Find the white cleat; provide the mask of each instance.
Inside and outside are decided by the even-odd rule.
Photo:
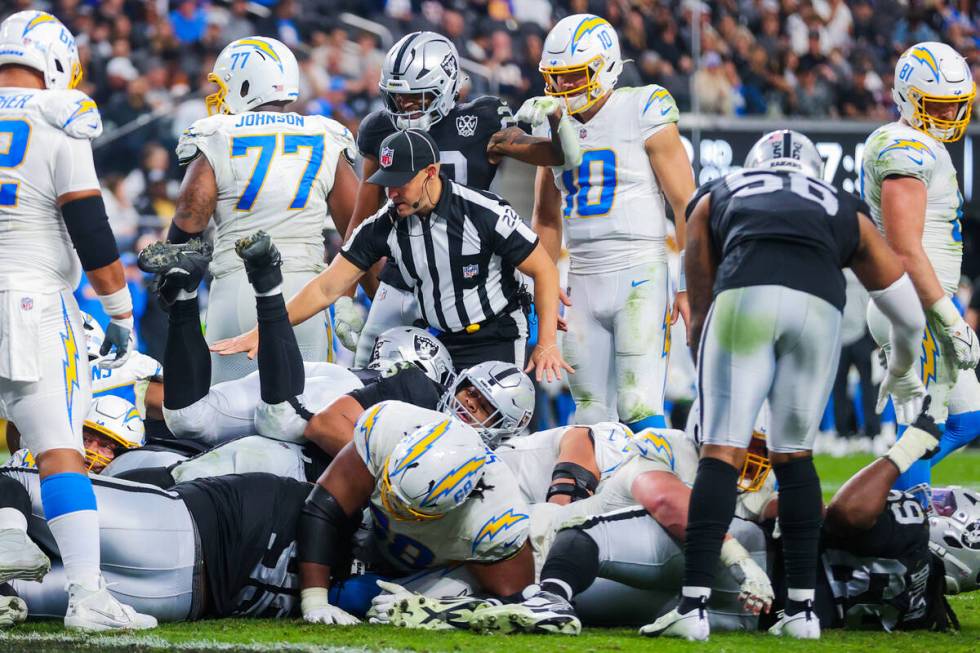
[[[691,641],[707,641],[711,632],[705,605],[700,606],[684,614],[679,613],[677,607],[639,630],[640,634],[649,637],[668,637],[685,639]]]
[[[813,612],[809,604],[806,609],[792,616],[787,616],[784,612],[780,615],[780,619],[769,629],[770,633],[776,636],[786,636],[798,639],[820,639],[821,633],[819,619]]]
[[[70,585],[68,589],[69,597],[68,609],[64,621],[66,628],[90,631],[126,630],[139,630],[155,628],[158,622],[154,617],[136,612],[133,608],[120,602],[109,592],[103,579],[100,579],[100,588],[96,591],[90,591],[78,585]]]
[[[27,605],[23,600],[16,596],[0,596],[0,629],[11,627],[25,621],[27,617],[28,611]]]
[[[581,631],[581,623],[570,603],[561,596],[548,592],[539,590],[521,602],[488,607],[476,610],[470,623],[472,629],[482,632],[523,633],[554,633],[568,635],[578,635]]]
[[[40,581],[50,569],[50,560],[31,539],[26,532],[17,528],[0,529],[0,583],[15,579],[35,581]]]

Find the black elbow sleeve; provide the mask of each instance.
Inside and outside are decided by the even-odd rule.
[[[308,497],[301,512],[297,540],[297,550],[300,561],[330,566],[333,576],[338,577],[346,576],[349,571],[352,552],[353,535],[359,523],[360,510],[353,516],[347,516],[335,497],[318,483]]]
[[[119,258],[118,249],[107,218],[104,202],[100,194],[71,201],[61,207],[62,215],[70,238],[85,271],[90,271],[109,265]]]
[[[559,462],[554,467],[552,477],[552,484],[548,491],[546,501],[556,495],[564,495],[569,496],[572,502],[588,498],[592,496],[597,488],[599,481],[594,474],[585,468],[573,462]],[[572,482],[563,481],[570,478]]]

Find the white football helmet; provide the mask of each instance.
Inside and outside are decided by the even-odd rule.
[[[620,47],[616,31],[605,19],[591,14],[576,14],[564,18],[553,27],[544,41],[539,69],[545,79],[545,93],[550,96],[561,97],[565,102],[568,113],[573,114],[585,111],[607,93],[613,89],[623,68]],[[584,74],[582,84],[570,89],[562,90],[559,76]]]
[[[380,481],[380,497],[385,510],[393,517],[404,520],[424,521],[438,519],[464,502],[482,478],[487,460],[487,448],[475,430],[465,423],[448,417],[439,421],[423,425],[401,439],[385,462]]]
[[[399,129],[419,129],[425,131],[448,114],[455,106],[462,80],[459,71],[459,56],[454,44],[443,35],[428,31],[410,33],[398,41],[388,52],[383,63],[379,87],[389,115],[393,117]],[[418,96],[419,106],[408,111],[402,109],[398,101],[398,95]]]
[[[914,128],[925,133],[942,142],[953,142],[963,137],[970,122],[973,102],[976,95],[976,87],[970,67],[966,60],[950,46],[940,42],[921,42],[903,52],[896,65],[892,95],[903,120]],[[942,118],[932,115],[928,109],[936,110],[954,104],[956,108],[952,118]]]
[[[488,446],[494,448],[504,440],[519,434],[527,427],[533,415],[535,402],[535,388],[529,377],[513,364],[497,361],[487,361],[463,370],[442,398],[438,410],[455,416],[476,428]],[[481,394],[492,409],[490,415],[481,422],[467,408],[457,395],[467,387],[471,387]]]
[[[822,178],[823,160],[813,142],[803,134],[792,130],[776,130],[766,134],[755,143],[747,156],[744,164],[744,168],[783,170],[802,173],[811,177]]]
[[[101,358],[100,349],[104,340],[105,335],[103,329],[97,320],[90,314],[83,312],[83,330],[85,334],[88,357],[90,362]]]
[[[145,445],[145,428],[136,406],[124,398],[111,395],[105,395],[93,399],[83,424],[84,429],[93,431],[128,450]],[[88,469],[96,468],[100,470],[110,463],[112,459],[95,450],[85,447]]]
[[[394,327],[383,332],[376,340],[367,368],[385,373],[394,367],[404,363],[411,363],[420,368],[429,378],[445,387],[452,382],[454,375],[454,367],[448,350],[436,337],[421,329],[413,327]]]
[[[285,44],[273,38],[253,36],[234,41],[223,49],[216,59],[213,70],[208,76],[208,80],[218,85],[218,91],[205,98],[208,115],[221,114],[241,114],[268,103],[275,102],[291,103],[299,97],[299,71],[295,56]]]
[[[47,12],[27,10],[13,14],[0,24],[0,65],[13,64],[29,67],[42,73],[47,89],[62,90],[73,89],[81,82],[83,73],[74,36],[57,18]]]
[[[980,586],[980,494],[970,489],[955,486],[946,488],[935,488],[932,492],[932,513],[929,518],[930,550],[942,560],[945,569],[946,593],[951,594],[975,590]]]

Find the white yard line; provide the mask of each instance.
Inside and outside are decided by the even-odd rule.
[[[4,643],[27,645],[38,644],[56,645],[61,644],[75,648],[99,650],[115,650],[141,647],[173,651],[240,651],[254,653],[278,652],[293,653],[364,653],[376,650],[362,647],[288,643],[284,642],[266,643],[234,643],[203,639],[180,642],[174,642],[158,635],[89,635],[66,633],[37,633],[21,634],[0,632],[0,649]],[[399,649],[382,649],[382,652],[398,653]]]

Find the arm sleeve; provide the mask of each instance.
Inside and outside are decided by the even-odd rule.
[[[531,254],[538,242],[538,237],[524,222],[510,206],[503,205],[503,210],[497,217],[492,238],[492,249],[508,264],[515,267],[519,265]]]
[[[393,226],[388,217],[389,206],[386,205],[376,214],[359,225],[341,249],[341,255],[351,263],[362,270],[367,270],[382,257],[390,255],[387,238]]]
[[[90,141],[66,136],[62,141],[54,161],[54,186],[58,196],[73,192],[88,190],[98,190],[100,186],[95,169]]]

